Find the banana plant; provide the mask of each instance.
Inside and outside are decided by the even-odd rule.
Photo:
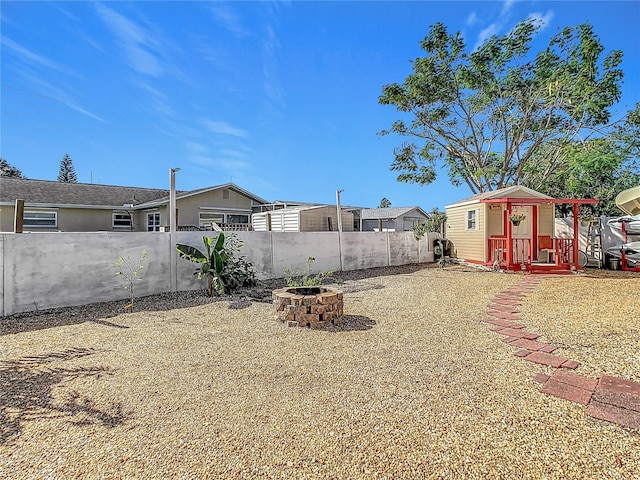
[[[200,269],[194,273],[200,279],[206,276],[207,280],[207,292],[209,296],[213,296],[213,291],[221,295],[225,293],[225,287],[222,276],[226,255],[224,251],[225,236],[221,231],[218,236],[213,238],[205,236],[203,237],[204,247],[204,252],[190,245],[178,244],[176,246],[179,256],[193,262],[202,264]]]

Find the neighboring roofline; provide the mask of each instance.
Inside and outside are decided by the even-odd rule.
[[[90,209],[113,210],[135,210],[135,204],[132,208],[127,208],[123,205],[116,206],[102,205],[93,205],[71,204],[42,203],[41,203],[25,202],[24,205],[25,208],[58,208],[81,209]],[[15,206],[15,202],[0,202],[0,206]]]
[[[232,183],[228,183],[220,185],[194,190],[181,192],[176,194],[176,200],[180,200],[204,193],[225,188],[232,189],[250,198],[259,202],[256,206],[257,206],[268,202],[266,200]],[[163,199],[154,200],[144,203],[138,204],[134,206],[135,209],[148,208],[168,204],[170,200],[169,198],[161,198]]]
[[[362,209],[361,214],[366,211],[379,210],[377,211],[384,210],[400,210],[400,212],[397,216],[393,217],[383,217],[365,218],[361,217],[363,221],[366,220],[394,220],[412,210],[418,210],[426,219],[430,215],[426,213],[421,207],[417,206],[411,206],[409,207],[396,207],[376,208],[372,208]]]

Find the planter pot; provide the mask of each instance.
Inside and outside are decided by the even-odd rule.
[[[511,222],[514,226],[519,226],[521,222],[522,221],[517,220],[517,221],[515,220]]]

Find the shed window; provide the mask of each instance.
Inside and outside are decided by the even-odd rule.
[[[25,210],[23,216],[23,227],[57,227],[57,211],[41,211]]]
[[[226,221],[227,223],[242,224],[248,224],[249,222],[249,216],[247,215],[233,214],[227,214],[226,217]]]
[[[470,210],[466,212],[466,230],[477,230],[477,210]]]
[[[230,197],[229,190],[227,189],[223,189],[223,199],[229,199]]]

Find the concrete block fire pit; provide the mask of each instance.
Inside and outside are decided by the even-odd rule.
[[[341,323],[343,318],[343,292],[334,288],[322,286],[312,287],[290,287],[274,290],[272,296],[276,319],[290,326],[321,328],[330,323],[337,324]]]

